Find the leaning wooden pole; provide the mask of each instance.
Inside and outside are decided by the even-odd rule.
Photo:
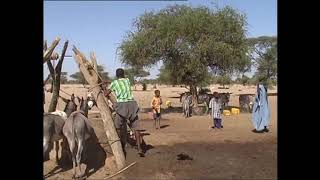
[[[55,48],[58,44],[60,40],[60,39],[58,36],[53,42],[51,46],[47,49],[46,45],[47,46],[46,42],[45,42],[44,47],[45,53],[44,51],[43,58],[43,63],[45,63],[50,60],[50,58]]]
[[[113,122],[110,110],[108,105],[106,101],[101,88],[98,84],[99,84],[99,78],[96,72],[97,72],[97,65],[95,59],[92,61],[88,61],[84,55],[74,46],[73,49],[74,53],[74,57],[79,65],[80,70],[84,76],[84,77],[89,84],[92,90],[93,95],[96,99],[97,106],[99,110],[104,124],[104,128],[116,161],[117,167],[119,169],[121,169],[125,167],[125,158],[121,144]]]
[[[50,60],[48,61],[47,62],[50,73],[52,78],[53,84],[53,92],[51,102],[49,106],[48,112],[52,112],[56,110],[56,107],[58,103],[60,87],[60,81],[62,65],[64,58],[68,45],[68,41],[66,41],[63,48],[62,53],[58,62],[58,63],[54,70],[53,68],[54,68],[51,63]]]

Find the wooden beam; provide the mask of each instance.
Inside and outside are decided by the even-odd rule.
[[[51,46],[47,49],[46,50],[43,56],[43,63],[46,63],[50,58],[53,51],[56,47],[58,44],[60,40],[60,39],[58,36],[53,42]]]
[[[44,53],[47,49],[47,40],[44,41],[44,47],[43,45]]]
[[[97,62],[96,57],[94,52],[91,52],[90,54],[90,58],[93,64],[94,68],[95,71],[98,72],[97,66]]]
[[[61,73],[62,63],[64,59],[65,55],[68,45],[68,41],[66,41],[63,48],[62,53],[59,60],[57,65],[56,68],[56,73],[57,71],[58,69]]]
[[[53,88],[53,92],[50,105],[48,111],[48,112],[52,112],[56,110],[56,108],[58,101],[60,94],[59,96],[60,88],[60,83],[61,73],[62,65],[64,58],[68,45],[68,41],[66,41],[63,48],[62,53],[59,60],[57,65],[56,66],[54,71]],[[50,74],[51,72],[53,67],[51,67]],[[49,59],[48,63],[49,61],[51,63]]]
[[[53,81],[55,80],[55,70],[50,60],[48,62],[47,60],[47,65],[51,76]]]
[[[90,54],[90,58],[94,67],[94,69],[97,73],[98,71],[97,66],[98,68],[97,63],[96,56],[94,52],[91,52]],[[112,103],[113,105],[116,101],[116,100],[115,96],[111,93],[109,96],[109,99]],[[100,81],[99,82],[100,84]]]
[[[98,78],[97,73],[91,72],[95,70],[88,67],[88,64],[94,64],[95,62],[90,63],[80,51],[74,46],[73,49],[74,55],[75,53],[74,57],[79,65],[80,70],[84,76],[86,80],[90,85],[93,94],[96,99],[98,109],[99,109],[104,126],[105,131],[115,158],[117,165],[117,169],[121,169],[125,167],[125,159],[123,151],[120,140],[116,131],[109,107],[107,102],[102,92],[101,88],[98,84],[99,79]]]

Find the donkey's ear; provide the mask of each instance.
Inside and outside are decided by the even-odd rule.
[[[71,100],[74,101],[75,97],[73,93],[71,96]]]
[[[81,100],[78,96],[76,97],[80,105]]]

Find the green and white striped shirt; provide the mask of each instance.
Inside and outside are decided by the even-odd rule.
[[[109,89],[115,93],[117,100],[117,102],[125,102],[132,101],[134,100],[129,79],[127,78],[122,78],[112,81],[109,87]]]

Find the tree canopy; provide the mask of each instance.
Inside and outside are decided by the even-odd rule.
[[[125,74],[130,81],[130,82],[132,85],[136,84],[137,81],[140,81],[141,78],[146,77],[150,75],[150,73],[146,71],[142,68],[134,67],[129,68],[125,69]],[[139,80],[136,78],[140,78]]]
[[[247,39],[250,45],[250,56],[253,61],[253,62],[256,67],[256,72],[255,74],[258,80],[267,85],[271,85],[269,84],[276,79],[277,79],[277,37],[271,37],[264,36],[260,37]]]
[[[77,83],[86,84],[88,84],[85,79],[82,73],[80,71],[75,73],[70,75],[71,78],[75,79]],[[103,79],[104,80],[109,80],[110,78],[109,79],[109,74],[108,72],[104,72],[104,66],[102,65],[97,65],[97,69],[99,74]]]
[[[161,61],[163,62],[163,67],[160,71],[159,80],[167,79],[168,83],[173,84],[183,84],[191,86],[199,86],[207,81],[212,73],[217,74],[229,74],[246,71],[250,65],[250,60],[246,54],[248,51],[248,45],[246,41],[246,17],[234,9],[228,6],[221,9],[212,9],[203,6],[197,7],[191,7],[184,5],[173,5],[161,10],[157,12],[153,11],[145,13],[136,19],[134,26],[134,31],[129,32],[119,47],[121,58],[121,62],[131,66],[137,65],[143,67],[151,67]],[[163,78],[164,75],[171,78]]]

